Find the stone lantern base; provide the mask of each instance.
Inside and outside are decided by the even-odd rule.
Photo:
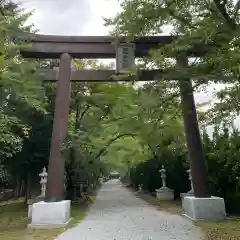
[[[184,216],[185,216],[193,220],[224,220],[226,217],[225,205],[224,200],[223,198],[213,196],[208,198],[199,198],[192,196],[185,196],[182,203],[184,212]]]
[[[173,190],[166,187],[163,187],[159,189],[154,190],[156,191],[156,198],[159,200],[174,200],[174,195]]]
[[[191,190],[186,193],[180,193],[180,196],[182,200],[183,200],[185,196],[194,196],[194,194],[193,190]]]
[[[34,229],[46,229],[59,228],[66,227],[69,223],[71,220],[70,215],[71,201],[67,200],[59,202],[46,202],[42,201],[37,203],[34,203],[32,207],[32,220],[31,224],[28,225],[29,228]]]

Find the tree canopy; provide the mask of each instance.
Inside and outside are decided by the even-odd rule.
[[[179,36],[172,43],[159,47],[159,50],[152,53],[152,57],[149,61],[157,68],[165,70],[171,70],[167,72],[176,72],[179,76],[185,74],[198,83],[198,85],[214,83],[231,83],[232,85],[217,93],[218,100],[208,112],[207,116],[214,122],[233,115],[238,112],[238,96],[239,63],[239,1],[190,1],[186,0],[182,1],[163,0],[163,1],[148,0],[144,1],[140,0],[123,0],[121,3],[122,11],[115,17],[110,19],[106,19],[106,25],[113,27],[112,34],[117,36],[122,35],[127,35],[127,37],[162,34],[167,28],[171,35]],[[178,66],[169,61],[169,57],[178,57],[179,53],[196,49],[196,45],[198,56],[190,59],[189,66],[180,72]]]

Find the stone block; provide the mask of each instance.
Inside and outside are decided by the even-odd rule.
[[[33,204],[44,200],[45,199],[41,196],[39,196],[37,197],[32,199],[28,199],[27,203],[28,205],[28,217],[31,218],[32,216],[32,212]]]
[[[156,198],[159,200],[174,200],[174,195],[173,190],[166,187],[163,187],[159,189],[156,189]]]
[[[189,191],[190,192],[184,193],[180,193],[181,200],[182,204],[182,208],[184,209],[184,197],[187,196],[194,196],[194,193]]]
[[[207,198],[199,198],[192,196],[185,196],[182,203],[184,211],[184,215],[189,218],[193,220],[224,220],[226,217],[226,213],[224,199],[219,197],[214,197],[214,196]]]
[[[37,203],[32,204],[32,221],[30,225],[27,227],[34,229],[46,229],[57,228],[66,227],[70,221],[70,215],[71,201],[67,200],[66,201],[56,202],[46,202],[42,201]]]

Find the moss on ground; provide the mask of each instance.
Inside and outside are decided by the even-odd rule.
[[[196,225],[201,227],[206,233],[207,237],[206,236],[206,240],[240,240],[240,221],[239,219],[237,220],[232,220],[220,222],[196,222]]]

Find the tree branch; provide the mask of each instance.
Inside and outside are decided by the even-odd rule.
[[[171,6],[177,1],[173,1],[171,2],[165,1],[165,3],[167,7],[165,9],[167,10],[171,17],[175,18],[177,20],[183,25],[187,26],[191,28],[195,28],[191,23],[191,22],[187,20],[183,17],[179,15],[177,15],[172,9],[171,11]]]
[[[238,0],[235,6],[234,11],[234,18],[232,19],[236,20],[236,18],[237,18],[240,7],[240,0]]]
[[[123,137],[131,136],[132,137],[136,136],[136,134],[130,133],[122,133],[124,134],[120,134],[109,140],[105,146],[96,154],[95,159],[98,159],[102,154],[106,152],[107,148],[114,142],[119,139]]]
[[[147,144],[148,146],[155,158],[159,158],[158,157],[156,153],[153,149],[150,144]]]
[[[0,7],[0,12],[3,17],[5,16],[4,12],[2,7]]]
[[[84,116],[91,106],[92,105],[86,105],[86,107],[79,117],[78,120],[79,121],[81,121]]]
[[[222,0],[213,0],[215,4],[215,5],[219,11],[221,15],[224,19],[228,25],[232,30],[234,30],[238,27],[237,26],[235,22],[234,19],[231,18],[227,12],[226,7],[227,2],[228,1],[224,0],[222,4],[221,1]]]
[[[100,121],[106,118],[111,111],[112,107],[111,105],[108,105],[105,112],[103,116],[100,117],[99,121]]]

